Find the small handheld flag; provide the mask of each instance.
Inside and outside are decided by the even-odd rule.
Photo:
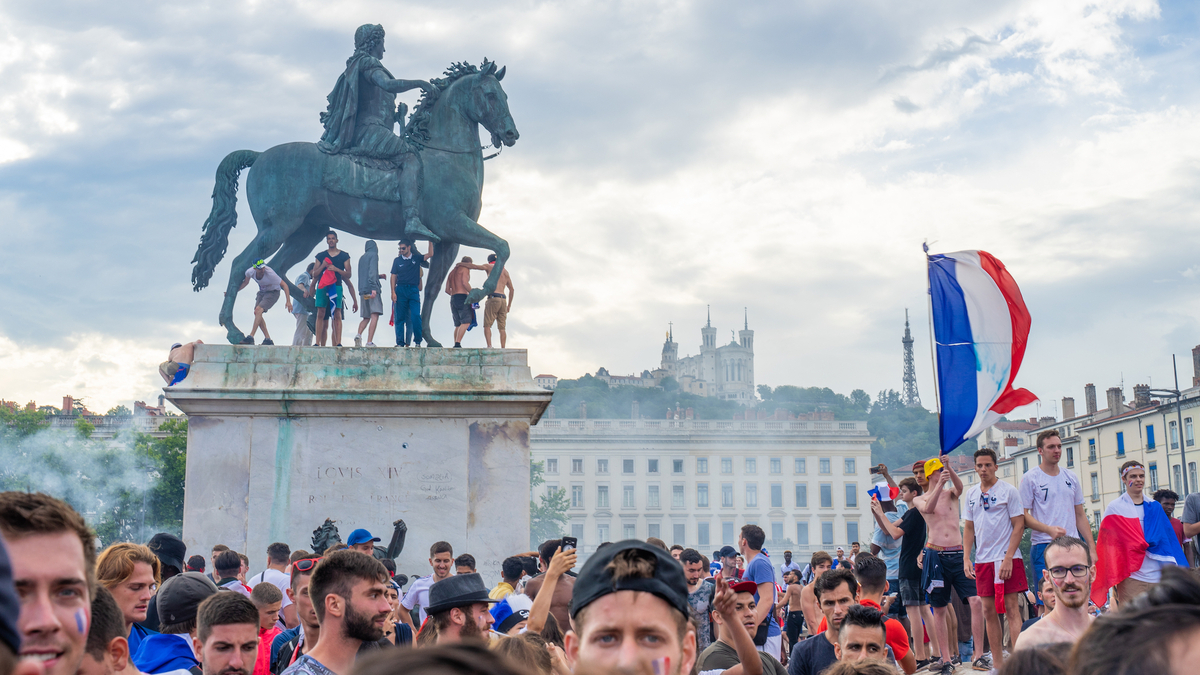
[[[881,502],[888,502],[893,501],[899,496],[899,488],[895,487],[889,486],[887,482],[880,482],[866,492]]]

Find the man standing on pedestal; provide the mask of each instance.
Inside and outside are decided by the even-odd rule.
[[[461,342],[467,331],[475,322],[473,309],[466,299],[471,290],[470,279],[470,270],[475,269],[486,269],[482,266],[474,265],[471,258],[464,256],[460,262],[450,272],[447,278],[445,292],[451,296],[450,305],[453,320],[455,325],[454,334],[454,348],[461,348]]]
[[[509,269],[506,265],[502,270],[498,280],[496,290],[506,292],[495,292],[490,294],[485,304],[484,321],[484,335],[488,348],[492,348],[491,325],[496,322],[499,333],[500,345],[502,349],[506,347],[506,320],[515,296],[515,290],[509,274]],[[485,269],[490,273],[497,259],[496,254],[490,254]],[[672,556],[676,555],[672,550]]]
[[[262,328],[264,345],[273,345],[264,318],[265,313],[276,304],[282,291],[285,298],[286,308],[289,313],[293,310],[289,287],[286,281],[281,277],[262,260],[258,260],[253,267],[247,270],[238,290],[244,289],[252,278],[256,280],[259,289],[256,295],[254,313],[255,317],[251,332],[242,340],[242,344],[254,344],[254,336],[258,329]]]
[[[364,329],[368,330],[368,336],[367,347],[374,347],[373,337],[382,311],[382,288],[380,282],[381,276],[378,271],[378,248],[376,242],[372,240],[367,240],[364,255],[359,258],[359,292],[362,297],[361,321],[355,339],[355,347],[362,347],[362,336]]]
[[[423,338],[420,306],[421,268],[429,268],[428,260],[434,255],[434,248],[431,243],[428,254],[421,255],[413,251],[413,241],[401,240],[398,246],[399,256],[394,259],[391,269],[390,283],[392,300],[394,304],[394,318],[397,346],[407,347],[409,343],[408,335],[412,336],[412,346],[418,347]]]

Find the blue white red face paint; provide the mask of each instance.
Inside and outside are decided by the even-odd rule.
[[[76,610],[75,617],[77,630],[80,635],[87,635],[88,621],[89,618],[85,609],[81,608]]]

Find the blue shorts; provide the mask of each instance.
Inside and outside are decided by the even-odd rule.
[[[334,304],[335,309],[339,309],[343,306],[342,287],[339,283],[332,286],[317,290],[315,296],[315,307],[330,307],[331,295],[337,295]],[[331,289],[336,289],[336,291],[331,291]]]
[[[1043,605],[1042,599],[1040,593],[1043,577],[1043,572],[1046,568],[1045,559],[1045,552],[1049,545],[1049,543],[1034,544],[1031,548],[1031,560],[1033,571],[1033,586],[1030,590],[1034,591],[1037,597],[1037,605]]]
[[[188,364],[180,363],[171,383],[167,386],[172,386],[180,382],[188,376],[190,369],[190,365]]]

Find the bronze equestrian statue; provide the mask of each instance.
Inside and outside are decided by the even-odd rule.
[[[430,334],[431,309],[461,244],[494,251],[498,259],[482,288],[472,290],[468,302],[478,302],[494,290],[509,254],[508,243],[478,224],[484,175],[482,148],[477,140],[479,124],[490,132],[493,147],[512,146],[519,137],[500,83],[506,70],[487,60],[479,67],[457,62],[432,82],[394,79],[380,61],[384,52],[384,28],[367,24],[355,31],[355,50],[330,96],[327,111],[320,116],[325,129],[320,143],[286,143],[261,152],[240,149],[224,157],[217,170],[212,207],[195,257],[192,278],[195,291],[205,288],[227,248],[229,230],[236,225],[236,193],[240,170],[251,166],[246,182],[247,198],[258,232],[249,245],[234,260],[219,319],[231,344],[239,344],[245,335],[233,324],[232,313],[238,289],[250,264],[275,254],[268,264],[282,276],[309,256],[331,228],[377,240],[425,239],[436,243],[422,306],[423,336],[430,347],[442,346]],[[396,105],[394,94],[420,87],[425,91],[400,135],[393,133],[394,123],[404,121],[405,104]],[[312,303],[290,283],[296,301]]]

